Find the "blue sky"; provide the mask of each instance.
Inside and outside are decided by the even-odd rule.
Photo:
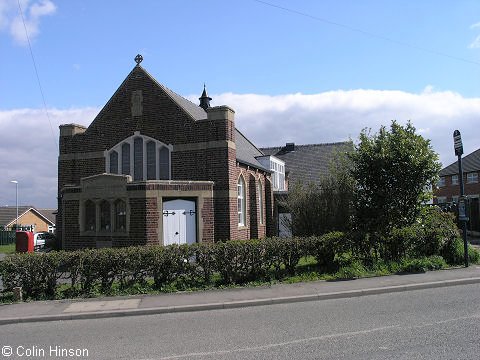
[[[56,207],[56,171],[58,124],[76,122],[88,125],[134,66],[133,58],[140,52],[144,58],[142,65],[160,82],[182,95],[196,102],[205,81],[214,105],[226,104],[235,109],[237,127],[259,146],[280,145],[288,141],[299,143],[335,142],[357,137],[361,128],[370,127],[375,130],[395,119],[403,123],[410,119],[420,132],[429,139],[445,165],[455,160],[452,148],[452,132],[457,127],[463,132],[466,153],[478,148],[478,119],[480,112],[480,2],[471,0],[377,1],[325,1],[247,0],[240,1],[192,0],[160,1],[21,0],[21,4],[48,112],[47,117],[16,0],[1,0],[0,5],[0,52],[3,60],[0,69],[0,165],[4,170],[0,176],[0,205],[15,203],[11,179],[19,180],[20,202],[41,207]],[[19,137],[29,144],[20,144]]]

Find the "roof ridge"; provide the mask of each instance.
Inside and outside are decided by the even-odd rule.
[[[181,108],[195,121],[196,121],[194,114],[193,114],[173,97],[172,94],[176,96],[177,96],[191,105],[199,108],[204,111],[202,108],[186,98],[179,94],[174,91],[165,85],[161,83],[157,80],[145,69],[139,65],[138,67],[142,70],[143,70],[146,75],[168,95],[171,99],[173,101]]]
[[[325,146],[336,145],[353,143],[350,141],[342,141],[338,142],[330,142],[326,143],[308,144],[296,144],[295,142],[295,147],[299,147],[316,146]],[[265,147],[261,147],[261,149],[273,149],[282,148],[286,146],[284,145],[279,145],[281,146]]]

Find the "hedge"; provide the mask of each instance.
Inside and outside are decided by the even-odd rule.
[[[44,253],[18,254],[9,255],[0,264],[0,273],[5,291],[10,291],[15,287],[22,287],[25,298],[38,299],[54,298],[60,285],[69,296],[88,296],[94,293],[109,294],[114,286],[124,289],[134,286],[141,287],[151,283],[154,289],[162,290],[174,284],[186,287],[196,286],[227,285],[280,278],[286,274],[292,275],[301,258],[305,256],[312,256],[329,268],[334,259],[333,244],[345,239],[344,233],[331,233],[321,237],[303,238],[269,238],[261,240],[233,241],[214,243],[199,243],[190,245],[146,246],[119,248],[89,249],[68,252],[64,251]]]
[[[332,273],[349,267],[347,277],[353,273],[362,272],[366,263],[356,251],[355,234],[347,234],[340,232],[332,232],[319,237],[268,238],[263,240],[233,241],[214,243],[198,243],[190,245],[150,246],[119,248],[89,249],[68,252],[64,251],[45,253],[15,254],[7,256],[0,264],[0,276],[3,282],[4,292],[10,292],[16,287],[22,287],[25,299],[53,299],[61,292],[63,296],[90,296],[94,294],[110,294],[117,290],[137,289],[141,292],[143,288],[162,290],[240,284],[252,281],[268,281],[274,279],[280,279],[286,275],[296,275],[300,258],[309,256],[316,258],[319,273],[327,272]],[[432,236],[430,232],[422,231],[420,239],[412,234],[413,229],[395,232],[392,236],[398,243],[403,238],[416,239],[414,249],[423,248],[427,237],[436,246],[432,255],[430,246],[427,254],[419,254],[418,258],[427,255],[441,256],[450,264],[460,263],[463,258],[461,239],[453,235],[446,236],[440,231]],[[471,260],[477,263],[480,259],[478,251],[470,249]],[[414,261],[403,265],[408,269],[419,269],[420,265]],[[429,268],[441,266],[441,262],[434,259]],[[402,259],[410,259],[413,257],[407,256]]]

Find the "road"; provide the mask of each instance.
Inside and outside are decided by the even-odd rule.
[[[9,359],[26,357],[15,356],[15,352],[24,355],[30,350],[31,358],[59,358],[60,351],[88,351],[88,359],[409,359],[480,359],[480,285],[476,284],[336,300],[287,304],[234,309],[134,317],[19,324],[0,326],[0,347],[9,346],[14,353]]]

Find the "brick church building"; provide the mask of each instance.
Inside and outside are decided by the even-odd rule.
[[[266,155],[235,128],[235,112],[227,106],[210,107],[210,100],[205,89],[197,105],[180,96],[155,80],[140,64],[142,56],[136,56],[136,65],[87,129],[77,124],[60,125],[60,132],[58,170],[58,200],[57,233],[64,249],[91,247],[207,242],[235,239],[260,238],[275,234],[277,227],[274,215],[274,183],[285,183],[285,163],[272,155]]]

